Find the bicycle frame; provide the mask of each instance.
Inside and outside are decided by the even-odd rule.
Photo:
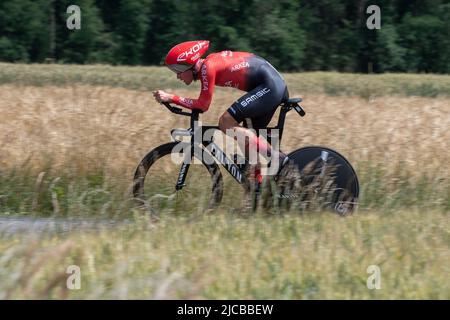
[[[209,130],[216,131],[221,129],[217,126],[204,126],[196,127],[196,123],[198,123],[200,110],[192,110],[192,112],[185,112],[180,108],[174,107],[167,103],[162,103],[173,113],[190,117],[190,128],[184,130],[176,129],[171,129],[171,136],[178,135],[190,136],[191,160],[194,156],[195,152],[195,148],[201,148],[203,153],[206,149],[212,157],[223,166],[228,173],[240,184],[247,190],[250,188],[250,182],[239,168],[234,162],[233,160],[229,159],[222,149],[210,139],[211,140],[201,140],[201,146],[196,146],[197,141],[194,138],[194,132],[197,132],[201,130],[201,137],[205,137],[205,133]],[[302,100],[299,98],[295,98],[282,103],[277,125],[274,127],[267,127],[267,139],[268,143],[272,144],[272,130],[277,130],[280,144],[280,146],[287,112],[294,108],[299,115],[303,117],[306,114],[298,103]],[[179,173],[176,186],[176,190],[181,190],[185,184],[185,180],[188,172],[189,171],[190,161],[183,161]]]

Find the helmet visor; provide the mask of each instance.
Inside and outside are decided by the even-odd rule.
[[[177,73],[181,73],[190,69],[194,66],[191,65],[181,64],[171,64],[166,66],[174,72]]]

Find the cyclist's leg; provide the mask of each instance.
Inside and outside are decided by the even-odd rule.
[[[257,164],[257,147],[255,144],[251,145],[251,141],[252,142],[256,141],[258,137],[256,135],[252,130],[240,126],[238,121],[228,112],[230,111],[225,111],[222,115],[219,120],[219,127],[221,131],[237,140],[239,147],[242,151],[247,161],[251,164]]]
[[[250,170],[251,171],[246,170],[246,175],[248,174],[259,183],[262,183],[262,178],[259,160],[258,148],[257,144],[258,138],[254,131],[240,126],[238,121],[232,117],[228,110],[220,118],[219,122],[219,126],[221,130],[229,136],[232,136],[238,143],[238,145],[242,152],[243,152],[247,162],[252,166],[247,168],[254,168]]]
[[[222,116],[219,122],[219,126],[223,132],[232,129],[233,137],[238,140],[240,148],[245,151],[246,158],[250,161],[255,160],[252,156],[255,154],[261,154],[269,157],[274,156],[278,156],[278,150],[274,150],[267,142],[260,138],[253,132],[246,128],[237,125],[248,118],[256,120],[255,123],[258,126],[252,129],[258,129],[266,127],[270,121],[278,106],[286,96],[287,92],[285,84],[275,81],[269,81],[269,83],[261,85],[250,91],[235,102]]]

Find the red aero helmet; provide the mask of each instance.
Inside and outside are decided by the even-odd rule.
[[[167,55],[165,59],[165,64],[173,71],[177,73],[183,72],[193,67],[195,64],[208,49],[209,47],[209,41],[205,41],[190,41],[181,43],[171,48]]]

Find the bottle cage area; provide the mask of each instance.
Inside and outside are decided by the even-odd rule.
[[[282,135],[284,128],[285,120],[287,112],[293,109],[300,115],[298,116],[304,117],[306,114],[302,107],[298,104],[303,100],[300,98],[291,98],[281,103],[278,107],[281,107],[277,124],[275,127],[267,127],[268,133],[268,142],[271,143],[271,130],[276,129],[279,131],[279,139],[281,144]],[[175,129],[171,130],[171,136],[178,135],[185,136],[192,135],[193,129],[194,131],[195,122],[199,120],[199,115],[204,112],[195,108],[190,112],[183,111],[181,108],[172,106],[170,103],[164,102],[162,104],[170,111],[175,114],[186,116],[190,117],[190,128],[185,130]],[[219,129],[219,126],[213,126],[207,125],[202,127],[202,135],[206,130],[213,129]]]

